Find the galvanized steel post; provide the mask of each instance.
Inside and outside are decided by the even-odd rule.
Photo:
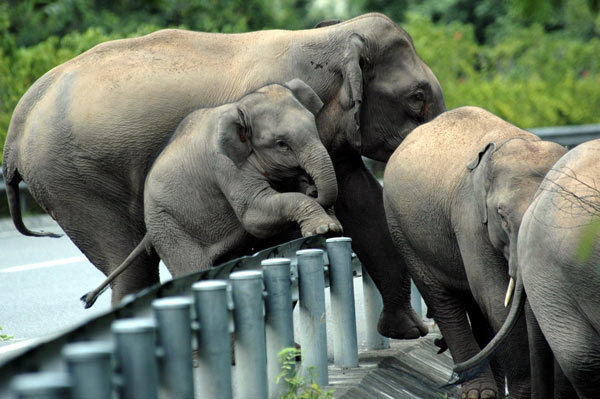
[[[265,333],[263,295],[263,278],[261,270],[235,272],[230,274],[230,279],[232,286],[232,294],[234,306],[235,342],[234,348],[236,365],[235,369],[236,377],[236,386],[240,388],[236,391],[238,399],[267,399],[267,382]]]
[[[263,273],[263,278],[267,295],[265,302],[265,316],[267,367],[269,397],[273,399],[282,397],[287,391],[287,384],[282,378],[278,385],[276,381],[282,370],[281,364],[277,355],[283,348],[294,347],[293,320],[293,309],[291,291],[291,263],[289,258],[270,258],[262,261]]]
[[[319,249],[307,249],[297,251],[299,282],[299,321],[300,341],[302,356],[300,375],[310,379],[311,373],[310,369],[314,366],[315,382],[322,386],[328,385],[328,370],[325,301],[323,251]]]
[[[133,318],[129,319],[122,319],[114,321],[112,325],[112,331],[115,338],[116,357],[122,378],[121,394],[119,397],[125,399],[156,399],[158,394],[158,371],[156,355],[156,328],[154,320],[143,318]]]
[[[113,345],[107,342],[98,342],[79,342],[66,345],[62,351],[63,358],[65,359],[69,373],[72,386],[72,395],[73,399],[112,399],[112,364],[111,364],[113,349]]]
[[[330,295],[332,316],[334,351],[334,364],[339,367],[344,368],[358,367],[358,350],[353,280],[351,260],[352,253],[351,244],[352,240],[348,237],[327,238],[326,243],[329,260]]]
[[[227,283],[222,280],[208,280],[194,283],[192,287],[195,300],[195,308],[199,326],[197,334],[198,348],[198,363],[197,374],[199,378],[199,386],[203,394],[203,398],[212,399],[232,399],[231,368],[231,343],[229,331],[229,316],[227,306]]]
[[[194,399],[193,371],[191,321],[190,315],[192,300],[184,297],[172,297],[153,300],[152,305],[154,314],[158,324],[158,337],[162,356],[161,367],[163,386],[160,392],[164,391],[168,398]]]
[[[367,349],[371,350],[386,349],[390,347],[389,340],[388,338],[381,335],[377,330],[377,326],[380,314],[383,308],[383,303],[381,295],[367,271],[363,265],[362,270],[362,276],[363,298],[365,320],[366,340],[366,345]]]
[[[24,374],[15,377],[11,385],[14,399],[71,399],[71,387],[68,375],[62,372],[42,372],[38,373]]]

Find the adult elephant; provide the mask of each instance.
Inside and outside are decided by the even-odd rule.
[[[428,306],[428,311],[438,324],[455,362],[461,362],[476,354],[500,328],[507,314],[504,304],[504,293],[509,282],[509,276],[516,264],[517,236],[522,217],[545,174],[566,151],[561,145],[549,142],[516,127],[483,109],[475,107],[462,107],[447,112],[414,130],[396,150],[387,165],[384,180],[384,201],[389,229],[396,244]],[[474,379],[462,385],[463,398],[503,398],[506,377],[511,398],[529,398],[530,392],[528,338],[524,318],[494,362]]]
[[[411,37],[383,14],[367,14],[345,22],[302,31],[263,31],[229,35],[175,30],[163,30],[143,37],[103,43],[48,72],[29,89],[15,109],[5,144],[3,171],[15,226],[24,234],[37,235],[23,225],[17,204],[19,180],[25,180],[37,201],[46,209],[90,260],[106,275],[117,267],[145,234],[142,204],[144,179],[152,162],[182,119],[194,109],[215,106],[233,101],[269,83],[282,83],[295,78],[303,79],[319,96],[325,105],[316,118],[319,134],[333,161],[339,188],[335,209],[346,233],[353,238],[354,248],[383,295],[384,307],[378,328],[383,335],[398,338],[415,338],[426,333],[426,328],[410,306],[409,281],[405,268],[395,269],[391,275],[388,265],[395,262],[394,248],[386,228],[380,186],[363,164],[361,155],[384,161],[413,128],[439,114],[445,107],[440,85],[431,71],[417,55]],[[158,256],[147,254],[137,260],[113,286],[113,304],[124,296],[158,281]]]
[[[514,323],[515,317],[524,304],[525,292],[535,319],[528,319],[528,327],[535,331],[538,323],[545,340],[530,340],[533,364],[544,384],[540,384],[533,397],[538,398],[554,397],[567,398],[597,398],[600,378],[600,249],[597,228],[600,215],[600,140],[594,140],[579,145],[563,156],[546,176],[523,218],[519,236],[517,287],[510,314],[501,330],[490,345],[477,356],[459,367],[458,371],[462,372],[488,356],[504,338]],[[551,356],[539,356],[547,342],[552,351]],[[571,384],[577,394],[568,394]],[[584,241],[588,243],[588,251],[582,250]],[[560,379],[562,372],[566,376],[568,383]],[[552,353],[559,366],[555,369]]]

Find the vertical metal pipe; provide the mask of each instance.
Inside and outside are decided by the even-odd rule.
[[[268,389],[270,399],[281,398],[289,389],[283,377],[277,385],[277,377],[281,374],[282,368],[277,354],[284,348],[294,347],[293,320],[293,309],[291,291],[291,263],[289,258],[274,258],[261,261],[263,269],[263,278],[267,295],[265,302],[265,318]]]
[[[23,374],[14,378],[11,384],[14,399],[71,399],[71,386],[69,381],[69,377],[66,373],[60,372],[42,372],[38,373]]]
[[[367,271],[363,265],[362,270],[363,301],[365,318],[366,342],[366,346],[368,350],[388,349],[390,346],[388,338],[381,335],[377,330],[377,326],[380,315],[383,309],[383,303],[381,295]]]
[[[235,369],[236,377],[237,399],[267,399],[267,382],[266,359],[263,295],[263,278],[261,270],[235,272],[229,275],[232,286],[232,294],[234,306],[235,342],[234,346],[236,365]]]
[[[352,253],[351,244],[352,240],[348,237],[338,237],[325,240],[330,264],[329,271],[330,291],[333,331],[334,353],[334,364],[339,367],[344,368],[358,367],[358,351],[353,281],[351,259]]]
[[[69,373],[72,386],[72,395],[73,399],[112,399],[112,364],[111,364],[113,349],[113,345],[107,342],[101,342],[80,342],[67,345],[63,348],[62,355],[66,362]]]
[[[190,298],[176,297],[155,299],[152,304],[154,314],[158,324],[158,336],[162,354],[161,368],[163,385],[161,392],[165,391],[165,396],[169,398],[194,399],[193,372],[191,320],[190,314],[192,302]]]
[[[156,327],[153,319],[141,318],[114,320],[112,330],[116,343],[115,348],[118,367],[122,376],[121,399],[156,399],[158,390],[158,371],[156,355]]]
[[[411,278],[411,305],[417,314],[422,318],[424,317],[422,305],[422,299],[421,295]]]
[[[299,327],[302,358],[300,369],[300,375],[306,378],[312,377],[310,369],[314,368],[315,377],[314,381],[322,386],[328,385],[328,370],[325,301],[323,251],[319,249],[308,249],[297,251],[299,282]]]
[[[199,326],[197,334],[198,348],[198,363],[197,374],[202,397],[209,399],[232,399],[231,362],[231,342],[229,330],[229,317],[227,305],[227,283],[222,280],[209,280],[194,283],[192,287],[195,303],[195,308]]]

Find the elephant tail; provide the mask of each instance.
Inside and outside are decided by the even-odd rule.
[[[146,234],[142,240],[121,264],[113,271],[107,277],[97,288],[83,295],[80,299],[84,304],[85,309],[90,308],[101,294],[105,291],[113,280],[119,275],[127,269],[136,258],[146,251],[146,247],[151,246],[150,237]]]
[[[45,232],[41,231],[39,232],[28,229],[23,222],[20,204],[20,198],[19,183],[23,180],[17,171],[9,177],[5,168],[4,177],[5,175],[6,192],[8,200],[9,209],[13,223],[18,231],[23,235],[37,237],[50,237],[57,238],[62,237],[62,234],[58,234],[50,232]]]
[[[508,315],[504,323],[498,332],[490,342],[476,355],[470,359],[462,363],[456,364],[453,368],[453,373],[448,385],[456,385],[472,379],[480,373],[487,365],[487,360],[498,348],[504,340],[510,333],[515,325],[518,318],[523,308],[526,296],[523,287],[522,279],[520,273],[517,273],[517,279],[513,301]]]

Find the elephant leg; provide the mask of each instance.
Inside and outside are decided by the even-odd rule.
[[[383,204],[382,187],[375,178],[366,168],[359,155],[343,160],[334,159],[334,164],[339,188],[335,211],[344,229],[344,234],[351,237],[354,250],[376,285],[382,296],[383,302],[383,310],[378,323],[378,331],[385,336],[398,339],[414,339],[427,334],[428,330],[421,319],[412,308],[410,302],[410,278],[405,264],[398,256],[388,230]]]
[[[554,357],[550,348],[538,324],[527,299],[525,306],[525,314],[527,323],[528,337],[530,349],[531,379],[531,395],[532,399],[554,398]]]
[[[462,362],[469,359],[479,353],[480,349],[467,318],[467,306],[464,298],[467,297],[471,308],[475,306],[474,301],[469,295],[446,289],[445,285],[437,279],[436,267],[423,261],[405,241],[402,233],[395,226],[391,226],[392,235],[405,261],[417,287],[423,296],[428,308],[428,315],[433,318],[438,325],[455,363]],[[486,367],[474,379],[461,384],[462,398],[485,399],[498,398],[496,381],[490,367]]]
[[[468,311],[467,311],[472,331],[478,344],[483,349],[495,335],[493,330],[479,308],[479,306],[474,302],[468,306]],[[504,367],[497,357],[494,353],[489,360],[490,367],[495,379],[498,392],[505,392],[505,374]]]
[[[547,266],[545,269],[536,269],[545,271],[543,284],[526,284],[527,293],[532,310],[550,347],[560,367],[580,398],[586,399],[597,398],[600,385],[600,352],[598,332],[581,311],[581,306],[571,296],[572,288],[561,279],[563,273],[550,273]],[[559,386],[555,395],[559,392],[568,392],[568,387]],[[524,273],[524,283],[525,277],[529,277]]]
[[[142,216],[137,220],[127,213],[125,207],[121,208],[117,206],[105,196],[97,196],[91,193],[84,198],[81,193],[87,192],[83,189],[76,195],[65,196],[60,198],[60,206],[51,208],[55,218],[66,233],[75,244],[102,273],[108,275],[123,262],[145,235]],[[158,270],[159,259],[156,253],[144,253],[135,260],[111,285],[113,306],[119,303],[124,296],[135,293],[160,281]]]

